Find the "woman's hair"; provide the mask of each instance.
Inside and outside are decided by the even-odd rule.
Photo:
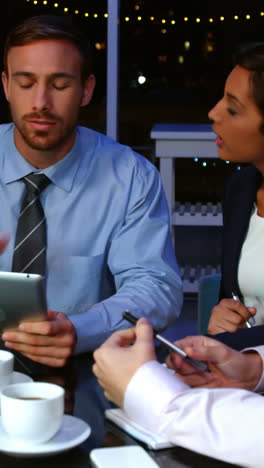
[[[4,68],[7,74],[8,73],[7,60],[8,53],[12,47],[30,44],[36,41],[52,39],[61,39],[69,41],[74,44],[80,53],[81,61],[81,76],[83,83],[92,72],[92,52],[90,43],[83,32],[75,25],[70,17],[51,15],[41,15],[29,18],[24,21],[11,30],[7,36],[4,47],[4,54],[3,58],[4,62]]]
[[[233,59],[234,65],[238,65],[250,71],[250,76],[252,96],[256,105],[264,116],[264,42],[259,42],[257,43],[251,43],[240,46],[234,54]],[[263,125],[261,130],[264,131]]]

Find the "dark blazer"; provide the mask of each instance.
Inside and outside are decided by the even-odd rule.
[[[264,325],[256,326],[249,329],[245,328],[239,328],[236,332],[232,333],[227,332],[210,336],[212,335],[207,335],[213,338],[224,343],[232,348],[239,350],[249,347],[259,346],[260,345],[264,345]]]
[[[223,235],[222,258],[222,273],[220,289],[220,298],[232,298],[232,291],[240,297],[241,293],[238,284],[238,266],[241,249],[247,232],[254,203],[256,200],[256,193],[262,182],[262,175],[254,166],[250,165],[240,171],[236,171],[228,179],[225,186],[222,204],[223,212]],[[222,333],[212,337],[217,339],[236,349],[241,349],[251,346],[256,346],[264,344],[264,325],[254,327],[250,329],[240,329],[234,333]]]

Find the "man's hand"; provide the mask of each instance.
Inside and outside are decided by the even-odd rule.
[[[256,314],[256,309],[253,307],[248,308],[240,302],[233,299],[223,299],[212,309],[212,313],[209,322],[208,329],[208,333],[212,335],[224,332],[233,332],[237,331],[237,329],[245,326],[245,321]]]
[[[48,311],[48,320],[38,321],[25,321],[21,322],[18,328],[4,331],[2,338],[7,348],[18,351],[25,356],[34,361],[53,367],[63,367],[69,357],[72,353],[76,342],[76,336],[75,329],[72,323],[63,313],[59,312]]]
[[[153,340],[153,329],[144,317],[137,322],[136,328],[119,331],[115,333],[99,348],[94,353],[95,363],[92,370],[98,379],[99,383],[105,391],[105,396],[119,406],[123,405],[124,396],[126,388],[130,380],[140,366],[148,361],[156,359]]]
[[[0,254],[4,251],[9,241],[10,237],[7,235],[5,235],[1,234],[0,241]]]
[[[206,362],[212,373],[207,373],[198,370],[175,353],[171,353],[167,359],[167,366],[177,371],[177,376],[192,387],[204,387],[208,388],[223,387],[228,387],[241,388],[251,390],[255,388],[262,374],[262,359],[256,351],[242,353],[232,349],[224,344],[213,339],[202,336],[195,336],[193,337],[187,337],[182,340],[177,341],[176,344],[183,348],[190,357]]]
[[[17,329],[10,329],[3,332],[2,339],[6,347],[18,351],[25,356],[34,361],[47,365],[55,367],[64,367],[68,358],[72,354],[76,341],[76,336],[75,329],[71,322],[63,313],[59,312],[48,311],[48,320],[40,321],[23,321]],[[9,241],[9,235],[1,235],[0,240],[0,253],[2,253]]]

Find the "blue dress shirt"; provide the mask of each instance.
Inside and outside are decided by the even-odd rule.
[[[167,206],[158,171],[150,162],[127,147],[117,143],[104,135],[83,127],[78,127],[75,143],[70,153],[57,163],[43,170],[38,170],[24,159],[14,145],[13,124],[0,125],[0,201],[1,205],[0,232],[11,234],[10,242],[0,258],[0,271],[11,271],[14,244],[18,218],[25,188],[21,178],[31,172],[42,172],[53,181],[41,195],[41,202],[47,219],[47,300],[49,309],[62,312],[70,318],[77,332],[76,353],[96,349],[113,331],[130,326],[120,315],[127,309],[137,316],[147,316],[156,329],[163,329],[179,315],[182,303],[182,285],[171,241]]]

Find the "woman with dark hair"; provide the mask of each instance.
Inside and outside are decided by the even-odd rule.
[[[213,123],[213,129],[217,135],[216,141],[219,157],[224,160],[232,162],[249,163],[247,167],[232,174],[226,183],[223,199],[223,220],[224,224],[223,235],[222,276],[220,295],[220,302],[213,308],[208,328],[208,333],[215,334],[226,332],[234,332],[239,328],[244,326],[253,314],[257,325],[264,325],[264,290],[263,286],[264,270],[264,263],[261,259],[264,251],[264,184],[263,180],[264,170],[264,42],[242,46],[234,56],[234,67],[226,81],[224,96],[208,114]],[[235,300],[234,296],[240,300]]]

